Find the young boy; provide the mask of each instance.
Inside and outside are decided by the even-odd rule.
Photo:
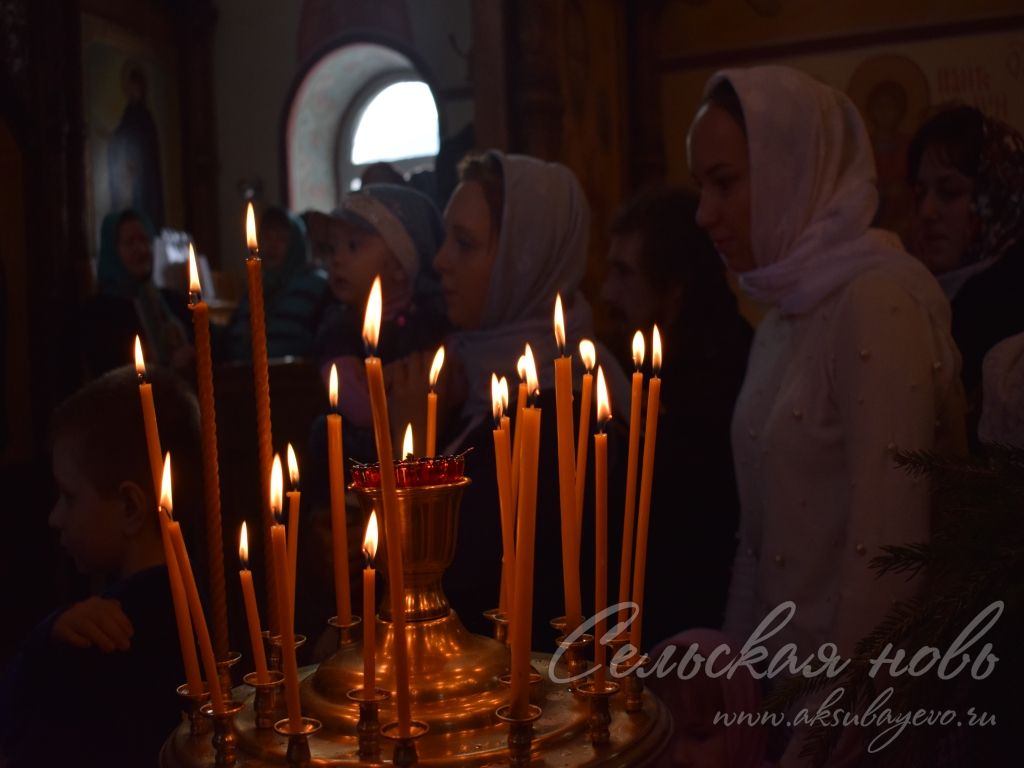
[[[57,609],[33,631],[0,688],[0,765],[19,766],[77,765],[156,765],[161,745],[181,718],[176,688],[184,679],[144,430],[135,369],[126,366],[105,374],[61,403],[52,415],[52,460],[58,498],[48,519],[79,570],[106,585],[98,595]],[[173,453],[174,513],[186,529],[201,496],[200,449],[197,403],[176,375],[167,370],[150,370],[163,450]]]

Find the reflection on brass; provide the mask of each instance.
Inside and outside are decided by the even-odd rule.
[[[631,714],[636,714],[643,711],[643,701],[644,687],[642,678],[637,674],[638,670],[648,668],[652,660],[647,656],[643,654],[638,660],[633,658],[621,664],[613,665],[616,676],[621,678],[621,688],[623,693],[624,707],[625,711]]]
[[[508,644],[508,632],[509,620],[506,612],[496,608],[484,612],[483,616],[494,624],[493,638],[497,641],[504,644]]]
[[[403,524],[403,558],[406,586],[404,597],[412,716],[430,727],[414,744],[419,764],[431,766],[491,766],[509,763],[509,725],[500,721],[495,712],[508,703],[509,690],[499,679],[509,671],[509,648],[500,641],[468,632],[442,592],[441,579],[455,552],[459,501],[468,479],[455,484],[398,490]],[[669,713],[650,691],[639,690],[640,708],[632,717],[623,717],[623,695],[612,696],[607,747],[597,751],[591,742],[589,701],[572,693],[569,686],[552,681],[567,676],[567,658],[563,657],[554,676],[549,654],[534,654],[531,662],[539,679],[531,687],[531,701],[542,706],[544,711],[534,723],[526,754],[559,766],[642,766],[654,760],[666,744],[671,730]],[[313,764],[320,766],[350,766],[360,764],[360,702],[349,697],[349,692],[362,687],[362,632],[355,632],[352,643],[346,643],[318,666],[300,669],[302,713],[323,723],[321,731],[307,738]],[[239,760],[247,768],[287,765],[287,742],[275,733],[257,728],[252,707],[246,707],[237,717]],[[187,726],[181,726],[165,744],[159,764],[164,768],[209,768],[215,754],[208,739],[190,739]],[[385,598],[376,620],[376,685],[384,691],[394,691],[393,642],[390,607]],[[366,520],[381,501],[376,491],[352,489]],[[379,702],[378,721],[387,723],[398,718],[394,698]],[[378,563],[378,575],[386,579],[386,561]],[[386,558],[386,531],[378,555]],[[479,546],[481,542],[462,542],[462,546]],[[582,656],[576,664],[589,664]]]
[[[561,635],[556,638],[556,644],[563,652],[563,657],[566,663],[569,679],[578,680],[588,674],[589,661],[586,654],[587,650],[593,643],[594,639],[593,635],[587,634],[582,634],[574,642],[567,642],[565,636]]]

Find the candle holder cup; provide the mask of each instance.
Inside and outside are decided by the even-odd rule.
[[[362,621],[361,616],[353,615],[349,623],[342,624],[336,615],[328,619],[328,625],[338,631],[338,649],[355,644],[362,635],[357,635],[356,628],[361,625]]]
[[[206,689],[193,695],[187,683],[179,686],[177,692],[184,705],[184,712],[188,719],[190,737],[195,738],[205,735],[209,732],[209,720],[203,717],[201,711],[203,704],[209,700],[210,694]]]
[[[568,641],[565,635],[561,635],[556,638],[556,645],[563,654],[570,678],[574,681],[569,685],[574,692],[578,685],[575,681],[586,675],[589,661],[587,657],[587,649],[595,642],[592,634],[582,634],[572,642]]]
[[[637,673],[640,669],[646,669],[651,665],[651,659],[646,654],[638,657],[633,657],[624,662],[613,665],[614,674],[621,679],[620,687],[624,696],[624,710],[632,715],[643,711],[643,681]]]
[[[242,657],[241,653],[234,651],[228,651],[224,657],[216,662],[219,682],[222,691],[226,693],[230,692],[234,686],[232,675],[232,670],[240,661]]]
[[[270,650],[268,657],[268,668],[274,671],[282,672],[282,637],[279,635],[270,636],[268,633],[264,633],[269,644]],[[294,647],[296,652],[306,643],[307,639],[305,635],[298,633],[294,633]]]
[[[359,704],[359,718],[357,726],[358,745],[358,755],[361,761],[370,762],[379,762],[381,753],[379,736],[381,731],[379,719],[379,707],[390,699],[390,692],[379,689],[368,691],[363,688],[357,688],[347,692],[347,698]]]
[[[402,735],[399,722],[391,722],[384,725],[380,730],[380,734],[394,743],[392,762],[396,768],[406,768],[417,764],[418,758],[416,747],[416,741],[427,733],[428,727],[426,723],[420,721],[412,720],[410,724],[410,731]]]
[[[287,737],[288,741],[286,752],[286,762],[289,768],[309,768],[313,762],[309,745],[309,737],[318,732],[322,726],[321,721],[308,717],[301,717],[301,729],[297,731],[292,730],[290,720],[286,718],[278,721],[273,726],[275,731],[279,734]]]
[[[512,716],[512,709],[510,705],[503,705],[496,710],[495,715],[501,721],[509,725],[508,748],[511,768],[525,768],[530,765],[532,751],[534,728],[534,722],[541,717],[542,711],[540,707],[530,704],[525,715],[521,717]]]
[[[493,636],[495,640],[503,644],[508,644],[508,635],[509,619],[507,611],[496,608],[484,612],[483,616],[494,624]]]
[[[528,675],[529,699],[531,704],[539,706],[543,703],[544,693],[541,683],[544,677],[532,668]],[[505,674],[498,677],[499,682],[504,686],[511,687],[511,674]]]
[[[606,681],[600,688],[596,680],[592,679],[576,687],[576,693],[588,699],[590,706],[590,713],[588,719],[588,727],[591,743],[595,746],[606,746],[610,741],[610,732],[609,728],[611,721],[609,702],[610,697],[619,691],[621,685],[612,681]]]
[[[202,714],[212,721],[214,734],[212,741],[215,752],[215,759],[214,764],[219,768],[229,768],[237,763],[238,737],[234,722],[235,715],[243,708],[242,702],[229,699],[224,701],[224,711],[220,713],[215,712],[212,703],[204,704],[201,710]]]
[[[268,671],[269,681],[265,683],[259,683],[257,672],[249,672],[243,677],[243,681],[255,690],[253,705],[254,720],[257,730],[267,730],[273,728],[282,703],[281,694],[284,683],[284,675],[277,671]]]

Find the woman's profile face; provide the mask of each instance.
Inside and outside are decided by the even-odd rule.
[[[933,145],[926,148],[922,154],[914,186],[915,206],[915,230],[916,236],[915,255],[936,275],[960,267],[977,230],[976,220],[971,205],[975,182],[951,164],[940,149]]]
[[[151,275],[153,268],[153,257],[152,246],[148,232],[142,222],[137,219],[126,219],[118,229],[118,255],[128,273],[133,277],[139,279],[146,279]]]
[[[446,237],[434,260],[434,267],[440,276],[449,319],[455,327],[470,330],[480,327],[498,247],[498,233],[494,227],[483,188],[478,181],[463,181],[454,191],[445,212]]]
[[[756,268],[751,242],[750,170],[746,136],[742,128],[728,112],[713,104],[706,104],[697,113],[688,137],[688,148],[690,168],[700,190],[699,205],[696,216],[696,224],[706,230],[716,249],[730,269],[739,274]]]

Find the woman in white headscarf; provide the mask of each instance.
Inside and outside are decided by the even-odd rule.
[[[456,560],[447,576],[446,591],[468,627],[487,631],[478,613],[497,606],[500,570],[500,540],[494,472],[490,379],[492,372],[508,377],[514,398],[518,377],[515,364],[529,342],[537,363],[543,411],[540,464],[543,473],[556,466],[553,361],[558,354],[552,325],[556,292],[562,295],[566,325],[566,351],[574,360],[573,384],[578,388],[583,370],[577,347],[582,338],[594,339],[590,307],[579,289],[586,265],[589,209],[579,182],[567,167],[533,158],[491,151],[463,162],[460,181],[446,209],[446,239],[435,259],[451,323],[459,330],[446,343],[453,365],[446,377],[461,369],[464,393],[458,400],[458,419],[440,444],[449,454],[473,448],[467,460],[467,471],[474,479],[463,500]],[[548,645],[554,637],[544,622],[563,613],[558,492],[555,477],[541,477],[538,501],[536,583],[551,586],[535,594],[535,639]],[[629,386],[613,355],[597,343],[597,362],[603,367],[618,425],[628,410]],[[585,559],[594,550],[586,543],[593,526],[585,523],[582,550]],[[584,584],[593,582],[585,575],[594,572],[583,560]]]
[[[689,134],[690,165],[702,193],[697,218],[749,296],[771,307],[756,332],[745,381],[734,412],[732,439],[741,503],[741,525],[726,618],[726,630],[745,638],[769,610],[786,601],[795,601],[796,615],[766,644],[772,652],[791,641],[803,656],[832,641],[846,659],[896,601],[914,594],[922,579],[906,580],[902,575],[879,578],[869,564],[884,545],[926,541],[929,536],[928,487],[893,465],[895,450],[960,450],[964,442],[958,353],[951,339],[949,305],[934,278],[901,248],[895,236],[869,227],[878,203],[871,145],[860,115],[848,97],[791,68],[773,66],[721,71],[711,78]],[[783,764],[790,764],[800,749],[792,745]]]

